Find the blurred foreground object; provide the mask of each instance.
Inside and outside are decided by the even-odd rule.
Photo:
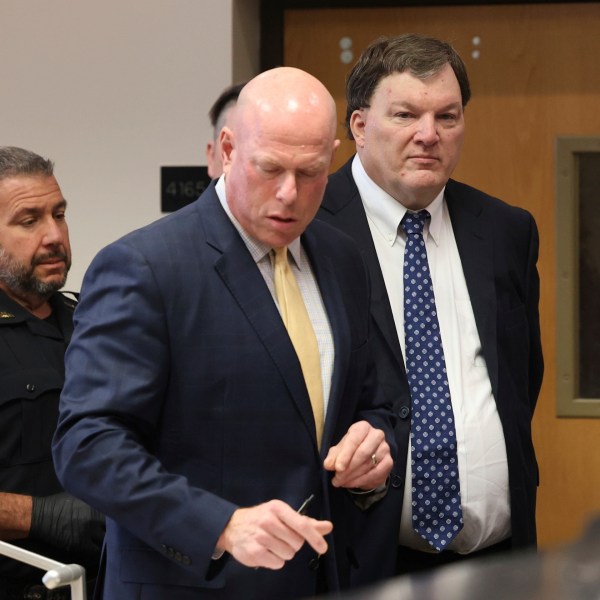
[[[567,546],[544,552],[524,551],[499,558],[477,559],[441,568],[427,574],[400,577],[378,586],[364,588],[351,594],[343,595],[340,600],[434,600],[438,599],[453,600],[600,600],[600,515],[597,515],[585,530],[581,538]]]

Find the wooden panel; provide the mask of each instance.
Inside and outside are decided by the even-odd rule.
[[[462,160],[453,176],[534,213],[541,235],[539,267],[542,283],[540,304],[546,374],[534,422],[534,438],[541,470],[538,516],[540,546],[545,547],[575,538],[592,513],[600,510],[600,453],[596,450],[600,436],[600,419],[565,419],[556,417],[556,361],[555,142],[558,135],[600,135],[600,4],[576,4],[516,5],[359,9],[288,10],[285,15],[284,64],[306,69],[321,79],[335,96],[340,117],[339,136],[346,137],[342,123],[345,114],[344,83],[347,72],[363,47],[378,36],[410,31],[428,34],[451,41],[467,62],[474,95],[466,111],[467,133]],[[339,167],[354,151],[353,142],[344,141],[334,166]],[[351,63],[342,62],[342,38],[352,53]]]

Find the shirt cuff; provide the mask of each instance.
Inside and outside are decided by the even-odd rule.
[[[387,493],[389,485],[389,476],[383,484],[370,490],[364,490],[357,488],[350,489],[349,491],[354,502],[361,510],[366,510],[384,497]]]

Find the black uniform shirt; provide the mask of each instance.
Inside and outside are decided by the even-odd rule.
[[[0,491],[37,496],[45,496],[62,491],[54,470],[51,454],[51,440],[57,424],[59,398],[64,382],[64,354],[73,330],[72,319],[75,301],[57,292],[50,300],[53,310],[52,316],[44,320],[38,318],[12,300],[0,289]],[[0,557],[0,577],[12,576],[16,567],[9,564],[7,559]],[[32,550],[44,554],[45,549],[39,545],[24,541],[15,542]]]

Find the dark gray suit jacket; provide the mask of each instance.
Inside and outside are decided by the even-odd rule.
[[[539,279],[536,267],[539,240],[535,221],[527,211],[514,207],[464,184],[449,179],[445,193],[448,207],[495,399],[505,435],[508,463],[513,547],[521,547],[536,544],[535,512],[538,471],[531,435],[531,421],[542,381],[543,365],[538,313]],[[360,584],[394,575],[397,542],[404,487],[405,471],[410,429],[410,394],[402,355],[385,285],[362,202],[352,175],[351,159],[338,171],[331,175],[318,217],[345,232],[357,242],[367,264],[372,284],[371,312],[375,324],[373,345],[379,380],[387,397],[393,404],[398,420],[395,428],[398,451],[388,496],[367,513],[358,556]]]

